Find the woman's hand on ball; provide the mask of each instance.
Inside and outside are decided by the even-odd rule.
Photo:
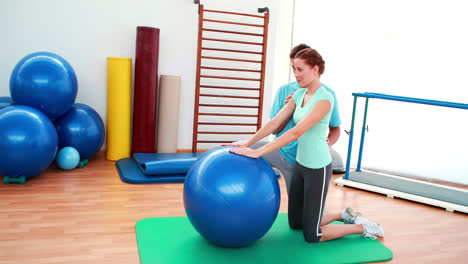
[[[230,149],[230,152],[240,155],[241,155],[253,158],[257,158],[261,155],[259,155],[257,150],[255,150],[245,147],[240,147],[238,148],[234,148]]]

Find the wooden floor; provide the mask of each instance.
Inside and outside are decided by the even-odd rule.
[[[151,184],[145,185],[127,184],[121,181],[113,162],[104,160],[104,156],[101,152],[96,159],[90,161],[88,166],[68,172],[61,171],[53,166],[38,177],[29,181],[24,185],[14,184],[6,185],[0,183],[0,263],[68,263],[100,263],[140,263],[135,234],[135,223],[143,218],[152,217],[181,216],[185,215],[182,196],[183,184]],[[350,206],[363,212],[368,218],[381,224],[385,230],[386,238],[379,240],[394,252],[394,259],[387,263],[468,263],[468,215],[459,213],[450,213],[442,209],[403,200],[386,198],[386,196],[331,184],[325,210],[334,211]],[[280,180],[282,196],[280,212],[287,212],[287,200],[284,181]]]

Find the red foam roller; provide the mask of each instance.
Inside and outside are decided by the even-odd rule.
[[[136,51],[135,66],[134,99],[133,126],[132,149],[132,153],[155,153],[155,139],[157,111],[158,87],[158,68],[159,46],[159,39],[160,31],[158,28],[146,27],[137,27]]]

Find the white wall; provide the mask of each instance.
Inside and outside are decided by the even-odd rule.
[[[271,89],[273,98],[278,88],[283,85],[290,82],[290,63],[289,54],[292,47],[293,22],[294,18],[294,0],[280,0],[278,4],[278,15],[277,19],[278,23],[276,30],[276,34],[274,63],[268,66],[272,67],[274,72],[272,90]]]
[[[347,1],[343,0],[320,1],[296,0],[295,6],[293,45],[304,42],[319,50],[326,62],[326,69],[322,81],[337,92],[343,129],[350,130],[353,98],[352,92],[371,92],[463,103],[468,103],[468,81],[466,77],[468,56],[468,37],[465,33],[468,20],[464,2],[459,0],[440,1],[368,0]],[[468,111],[463,110],[370,99],[368,118],[369,131],[366,135],[362,165],[370,168],[418,177],[468,184],[468,139],[466,132],[468,128]],[[365,98],[359,100],[354,139],[352,166],[356,166],[362,123],[362,116]],[[343,157],[347,156],[348,138],[344,132],[336,147]]]
[[[178,142],[178,149],[190,149],[192,140],[194,95],[198,29],[198,6],[191,0],[138,0],[134,1],[122,0],[82,0],[78,1],[66,0],[18,0],[16,1],[0,1],[0,28],[2,35],[0,46],[0,96],[9,96],[9,80],[11,72],[18,61],[27,54],[38,51],[48,51],[56,53],[65,58],[75,70],[78,80],[78,96],[76,101],[90,105],[106,120],[106,57],[131,57],[134,64],[136,32],[136,26],[147,26],[160,28],[159,75],[181,75],[181,101]],[[275,63],[275,43],[278,39],[277,30],[279,12],[276,1],[258,0],[223,1],[207,0],[201,2],[205,8],[247,13],[257,13],[257,8],[267,6],[270,10],[270,24],[265,85],[264,113],[268,113],[271,105],[273,72]]]

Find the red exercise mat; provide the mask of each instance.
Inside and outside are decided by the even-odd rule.
[[[158,28],[146,27],[137,27],[136,51],[135,66],[134,101],[133,122],[132,153],[155,153],[155,139],[157,111],[158,87],[158,68],[159,46],[159,35],[160,31]]]

